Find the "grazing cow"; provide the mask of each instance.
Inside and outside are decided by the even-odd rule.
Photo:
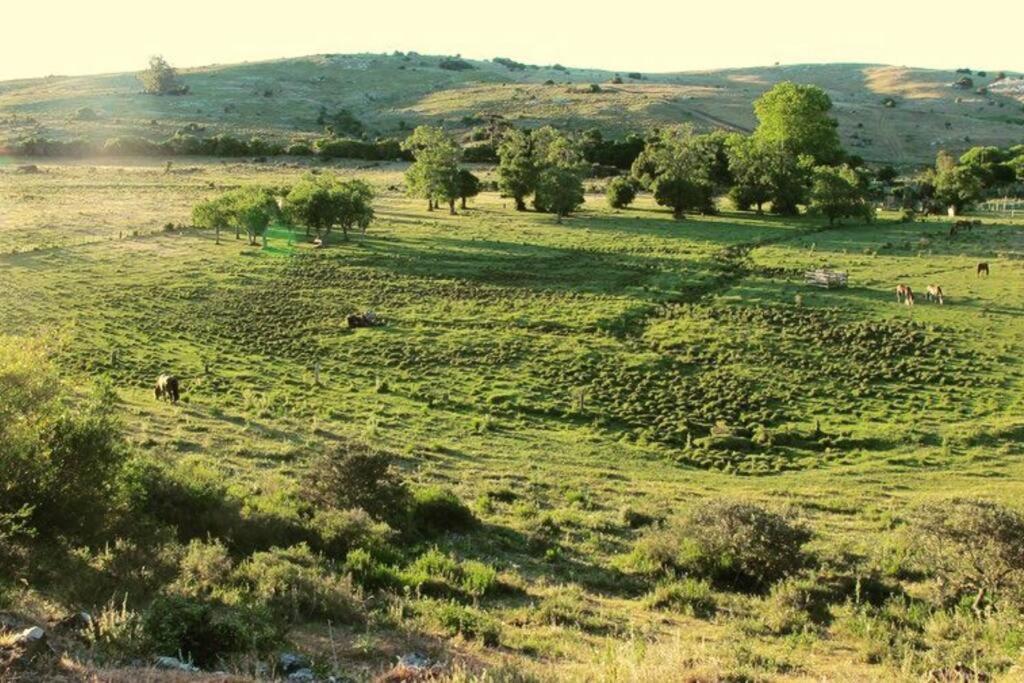
[[[930,301],[937,300],[940,305],[944,304],[943,293],[941,286],[934,284],[929,284],[926,289],[926,300]]]
[[[979,262],[976,271],[976,275],[980,277],[983,272],[986,277],[989,276],[989,264],[986,262]]]
[[[383,324],[373,311],[367,311],[364,313],[349,314],[346,319],[349,328],[371,327]]]
[[[914,296],[911,288],[909,285],[901,284],[896,287],[896,297],[898,303],[904,303],[908,306],[914,305]]]
[[[178,378],[172,375],[161,374],[156,381],[154,393],[157,400],[164,399],[176,404],[180,397],[179,382]]]

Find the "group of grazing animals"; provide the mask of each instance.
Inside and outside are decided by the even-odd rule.
[[[909,285],[901,284],[896,286],[896,298],[898,303],[903,303],[908,306],[913,306],[915,301],[913,290]],[[944,297],[942,287],[936,284],[929,284],[926,289],[926,301],[937,301],[940,305],[944,305]]]

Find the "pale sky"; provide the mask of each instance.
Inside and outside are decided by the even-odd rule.
[[[864,62],[926,67],[1024,71],[1024,2],[1011,0],[932,1],[920,0],[858,0],[832,4],[826,0],[749,0],[688,3],[684,0],[615,1],[601,0],[389,0],[350,2],[343,0],[163,0],[0,0],[0,80],[24,77],[140,70],[150,54],[163,54],[173,65],[183,67],[325,53],[414,51],[485,59],[502,56],[530,63],[649,72],[816,62]]]

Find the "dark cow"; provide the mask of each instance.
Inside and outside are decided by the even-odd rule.
[[[986,262],[981,262],[977,264],[976,275],[980,277],[984,273],[985,277],[989,276],[989,264]]]
[[[349,314],[346,319],[349,328],[373,327],[383,324],[373,311],[367,311],[364,313]]]
[[[173,375],[161,374],[156,381],[154,392],[157,400],[164,399],[176,404],[180,397],[179,379]]]

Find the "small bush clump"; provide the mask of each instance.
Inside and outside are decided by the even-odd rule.
[[[667,610],[684,613],[699,618],[707,618],[714,615],[717,607],[710,585],[707,581],[694,579],[689,577],[676,581],[672,581],[659,584],[646,600],[647,606],[652,609]]]

